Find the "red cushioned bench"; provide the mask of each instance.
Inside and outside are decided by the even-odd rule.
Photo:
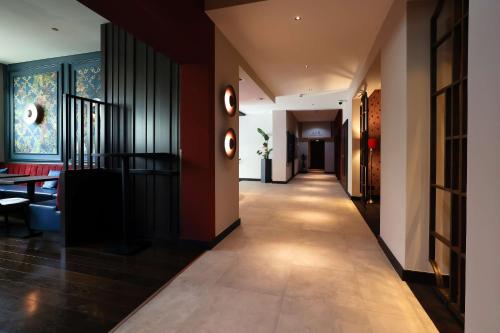
[[[50,170],[57,170],[59,171],[63,169],[63,164],[46,164],[24,163],[0,163],[0,168],[7,168],[9,174],[24,174],[32,176],[44,176],[48,175]],[[2,198],[17,196],[25,197],[26,193],[26,185],[0,185],[0,193]],[[56,189],[45,189],[41,187],[44,184],[41,182],[36,184],[35,193],[36,201],[40,201],[53,199],[56,195],[57,191]]]

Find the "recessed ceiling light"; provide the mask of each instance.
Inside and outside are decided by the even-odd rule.
[[[298,21],[302,20],[302,17],[300,16],[296,16],[293,18],[297,21]]]
[[[55,31],[59,31],[60,30],[56,27],[51,27],[51,30]]]
[[[265,99],[263,97],[259,97],[260,102],[261,101]]]
[[[306,64],[305,67],[307,70],[309,67],[309,65]]]

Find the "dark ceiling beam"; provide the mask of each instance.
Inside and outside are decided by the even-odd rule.
[[[240,5],[258,2],[265,1],[267,0],[205,0],[205,10],[211,10],[223,8],[227,7]]]

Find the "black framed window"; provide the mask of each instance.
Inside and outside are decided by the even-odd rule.
[[[466,224],[467,156],[467,63],[468,41],[468,0],[440,0],[431,21],[431,162],[429,258],[437,277],[437,289],[460,320],[464,320],[465,301]]]

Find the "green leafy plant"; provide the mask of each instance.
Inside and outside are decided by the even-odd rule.
[[[263,159],[269,159],[269,156],[273,149],[274,148],[269,148],[269,138],[271,137],[260,128],[257,128],[257,132],[263,136],[264,141],[262,145],[262,149],[257,151],[257,153],[260,157],[261,155]]]

